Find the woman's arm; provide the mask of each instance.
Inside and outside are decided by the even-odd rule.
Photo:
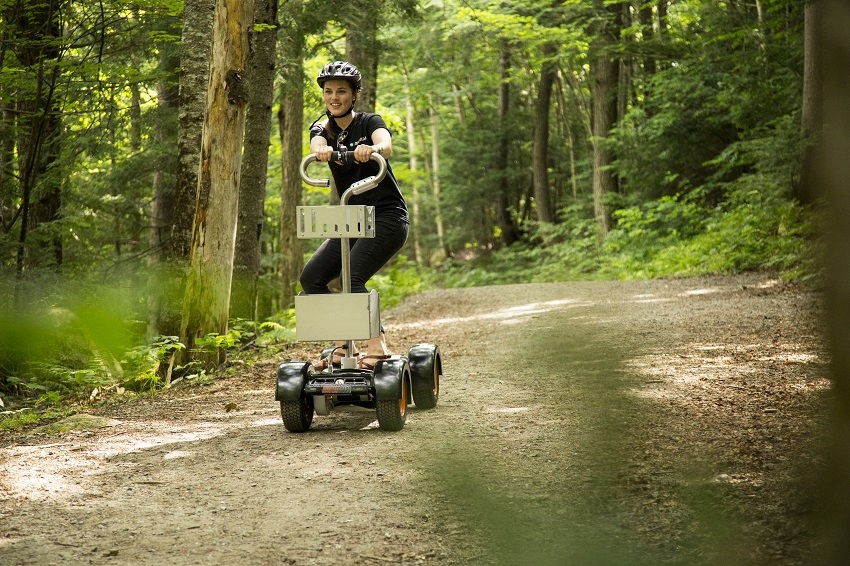
[[[384,128],[378,128],[371,135],[372,141],[372,145],[361,144],[356,147],[354,157],[357,162],[365,163],[369,160],[372,153],[376,152],[385,158],[389,158],[392,152],[392,138],[390,132]]]
[[[330,161],[333,148],[329,146],[326,138],[322,135],[314,135],[310,141],[310,152],[316,155],[318,161],[326,162]]]

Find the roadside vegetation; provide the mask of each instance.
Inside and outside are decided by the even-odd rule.
[[[513,3],[388,0],[374,34],[387,55],[376,65],[378,96],[372,104],[394,133],[392,165],[412,210],[413,230],[403,253],[372,280],[385,309],[424,289],[591,279],[632,279],[771,271],[786,279],[819,283],[821,250],[818,195],[807,193],[805,162],[815,130],[804,113],[804,5],[788,0],[760,3],[702,1]],[[253,280],[243,287],[235,277],[228,324],[191,344],[181,337],[182,280],[162,273],[186,273],[189,257],[168,255],[180,233],[178,216],[191,219],[195,201],[156,208],[182,190],[194,196],[198,179],[184,187],[175,86],[192,78],[185,59],[200,47],[181,44],[181,37],[209,37],[209,33],[181,34],[200,15],[172,0],[156,0],[130,10],[121,2],[79,2],[66,12],[63,1],[49,0],[55,12],[18,3],[0,14],[6,58],[0,58],[0,371],[0,429],[18,428],[95,404],[210,380],[243,364],[278,355],[293,344],[296,277],[309,253],[285,238],[292,205],[327,203],[328,193],[293,184],[282,170],[285,155],[305,153],[304,140],[288,141],[278,117],[292,104],[292,84],[300,85],[301,133],[322,112],[313,77],[325,62],[348,57],[347,35],[357,23],[341,20],[322,3],[281,5],[277,22],[254,24],[257,35],[277,29],[278,48],[303,41],[302,58],[293,62],[280,50],[267,105],[281,111],[245,135],[245,147],[258,130],[268,152],[254,202],[242,194],[239,205],[257,204],[251,258],[235,252],[236,267],[254,265]],[[204,355],[226,361],[211,368]],[[608,125],[590,119],[607,113]],[[10,18],[12,8],[31,12]]]

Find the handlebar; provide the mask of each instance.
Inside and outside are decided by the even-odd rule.
[[[345,204],[350,196],[362,194],[376,187],[384,178],[387,172],[387,162],[380,154],[373,152],[370,157],[371,160],[377,162],[379,166],[379,170],[377,174],[356,182],[349,187],[343,194],[340,200],[341,204]],[[330,187],[330,179],[314,179],[307,174],[307,167],[318,159],[315,154],[309,154],[302,161],[299,170],[302,178],[304,182],[312,186],[323,187]],[[331,158],[332,161],[339,161],[345,164],[350,163],[353,159],[353,151],[333,151]]]

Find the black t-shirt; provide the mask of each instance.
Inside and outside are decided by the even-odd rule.
[[[370,113],[356,113],[350,125],[333,140],[326,127],[320,123],[312,126],[310,132],[310,139],[318,135],[324,137],[336,150],[344,146],[351,152],[360,144],[372,145],[372,133],[381,128],[388,129],[381,115]],[[355,195],[349,199],[349,204],[376,206],[376,215],[394,214],[403,219],[408,219],[407,207],[398,184],[388,162],[386,176],[377,187],[360,195]],[[329,163],[338,195],[340,195],[355,182],[377,174],[379,167],[377,163],[371,160],[366,163],[354,163],[347,165],[340,165],[333,161]]]

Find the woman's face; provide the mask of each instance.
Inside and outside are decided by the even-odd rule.
[[[338,116],[348,111],[354,101],[354,94],[351,86],[349,82],[343,79],[332,79],[324,82],[323,93],[323,97],[326,107],[334,116]]]

